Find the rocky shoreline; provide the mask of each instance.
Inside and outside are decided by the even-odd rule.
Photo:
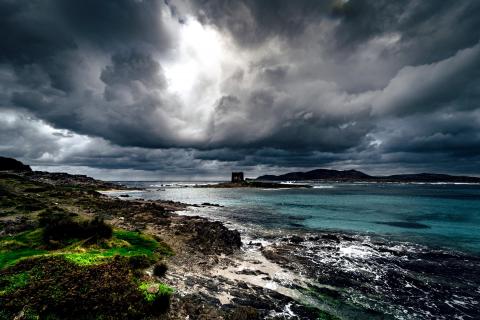
[[[292,297],[250,282],[242,281],[242,274],[258,271],[241,269],[233,273],[239,276],[228,277],[229,271],[238,267],[244,256],[241,237],[238,231],[229,229],[221,223],[197,216],[178,215],[176,212],[189,209],[187,204],[170,201],[125,200],[100,194],[96,190],[118,189],[122,187],[85,177],[54,173],[9,170],[0,172],[0,240],[3,240],[0,255],[7,257],[15,252],[10,250],[8,239],[20,239],[22,235],[35,233],[43,216],[49,212],[60,212],[64,215],[70,215],[82,220],[100,218],[117,230],[128,232],[139,232],[153,237],[163,246],[175,253],[162,256],[168,272],[160,279],[167,285],[174,288],[175,292],[170,299],[170,306],[165,314],[146,313],[143,317],[154,319],[237,319],[316,319],[318,315],[331,316],[320,310],[297,302]],[[19,267],[13,266],[0,271],[1,280],[0,285],[8,285],[8,281],[13,281],[9,274],[23,270],[25,263],[31,268],[47,267],[51,261],[33,258],[20,259]],[[3,292],[8,292],[7,296],[0,294],[0,306],[6,302],[10,309],[15,311],[15,295],[27,289],[21,288],[11,291],[11,287],[5,287]],[[155,279],[153,266],[149,266],[145,269],[135,272],[141,278],[149,280]],[[14,314],[20,319],[25,316],[25,309],[19,309]],[[31,305],[31,310],[40,310],[40,305]],[[91,308],[101,310],[103,306],[90,305]],[[115,269],[115,263],[105,265]],[[28,284],[26,288],[32,288],[33,284]],[[69,294],[76,295],[75,291]],[[109,318],[108,314],[102,316]]]
[[[131,196],[133,190],[82,176],[41,172],[6,170],[0,172],[0,319],[26,319],[30,310],[68,313],[68,303],[75,308],[77,299],[84,301],[85,308],[106,319],[381,319],[449,319],[457,317],[472,317],[480,312],[478,303],[480,279],[477,275],[480,265],[480,259],[476,256],[405,243],[392,242],[357,234],[275,230],[244,230],[242,226],[208,219],[211,215],[201,213],[228,209],[214,203],[191,205],[174,201],[144,200]],[[102,227],[103,221],[114,229],[112,239],[92,241],[90,236],[80,241],[68,242],[66,247],[56,241],[34,247],[28,247],[38,231],[46,232],[41,222],[49,215],[72,216],[82,223],[73,226]],[[142,299],[136,287],[138,283],[146,289],[145,298],[157,293],[161,285],[168,294],[168,309],[162,304],[160,310]],[[51,293],[58,288],[50,286],[56,282],[64,283],[70,299],[66,302]],[[89,280],[86,285],[93,286],[89,295],[82,295],[82,284],[76,280],[79,274]],[[116,253],[99,260],[91,260],[105,245]],[[46,272],[44,276],[27,281],[32,273],[28,270]],[[88,265],[73,265],[63,258],[73,256],[74,260]],[[34,253],[18,259],[16,254],[33,249]],[[35,296],[29,306],[21,297]],[[69,220],[62,226],[71,228],[73,222]],[[100,281],[111,277],[118,280]],[[3,312],[3,307],[9,310],[8,315]],[[116,297],[122,297],[119,305]],[[125,281],[126,276],[134,281]]]

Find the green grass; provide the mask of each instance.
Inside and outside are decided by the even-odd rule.
[[[141,282],[139,286],[139,288],[147,302],[153,302],[159,298],[169,297],[174,293],[174,289],[167,285],[163,283],[149,282]]]
[[[0,270],[13,265],[23,258],[42,255],[62,255],[68,260],[78,265],[85,266],[102,263],[107,259],[118,255],[127,257],[140,256],[144,256],[150,259],[157,259],[161,256],[168,256],[173,255],[173,251],[166,245],[157,241],[151,237],[139,232],[120,230],[114,230],[112,238],[95,245],[86,245],[81,241],[74,239],[68,240],[69,246],[56,250],[47,251],[42,241],[42,229],[35,230],[22,233],[12,237],[5,237],[0,239]]]
[[[127,256],[144,254],[150,256],[154,254],[155,250],[159,248],[160,244],[155,240],[153,238],[138,232],[121,230],[115,230],[113,233],[113,237],[127,242],[131,245],[130,246],[117,248],[118,254]]]
[[[24,258],[43,255],[48,253],[48,251],[35,249],[25,248],[27,249],[23,249],[11,251],[0,251],[0,270],[10,266],[12,266],[18,262],[19,260]]]
[[[42,231],[40,228],[33,231],[27,231],[14,236],[8,236],[0,239],[0,270],[13,265],[23,258],[41,255],[48,253],[48,251],[41,248]]]
[[[0,251],[6,245],[10,242],[15,242],[19,245],[26,247],[34,247],[42,245],[42,229],[35,229],[37,230],[23,232],[18,234],[14,236],[7,236],[0,239]]]
[[[107,248],[103,248],[96,250],[89,250],[85,252],[76,252],[64,254],[66,259],[78,265],[89,265],[101,263],[107,260],[104,259],[112,258],[117,255],[127,257],[140,256],[144,256],[148,258],[152,258],[156,260],[161,255],[168,256],[173,254],[173,251],[167,246],[160,243],[151,237],[138,232],[121,230],[115,230],[113,233],[112,240],[108,242],[113,247]]]
[[[104,262],[102,260],[106,258],[107,257],[102,254],[104,253],[99,252],[91,251],[93,252],[77,253],[68,253],[63,255],[68,261],[72,262],[77,265],[83,266],[87,266],[96,264]]]

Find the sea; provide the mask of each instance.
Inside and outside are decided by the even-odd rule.
[[[296,288],[306,294],[305,301],[332,312],[341,319],[480,319],[480,185],[471,184],[355,183],[310,183],[311,188],[256,189],[250,188],[198,188],[210,182],[126,181],[121,183],[138,190],[128,190],[129,199],[172,200],[193,205],[182,214],[197,215],[224,222],[228,227],[240,230],[246,251],[255,250],[255,242],[282,247],[286,260],[296,264],[286,267],[307,277],[312,285],[307,288]],[[288,238],[299,234],[304,240],[290,243]],[[122,192],[109,194],[116,197],[127,192]]]

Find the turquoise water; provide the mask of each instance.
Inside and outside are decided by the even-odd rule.
[[[192,204],[200,204],[206,202],[219,204],[225,206],[222,210],[218,210],[213,213],[241,223],[257,225],[266,228],[300,229],[321,231],[330,230],[386,236],[392,239],[448,248],[480,254],[480,185],[464,185],[394,184],[330,184],[316,185],[311,189],[222,189],[185,187],[182,183],[143,182],[129,183],[129,185],[147,187],[146,191],[134,194],[145,199],[159,199],[180,201]]]
[[[198,188],[182,183],[148,182],[135,182],[128,185],[146,188],[142,190],[127,192],[133,198],[173,200],[200,206],[190,208],[185,214],[200,215],[219,220],[241,231],[244,252],[256,252],[264,256],[264,250],[255,241],[266,242],[266,252],[276,252],[265,257],[270,261],[306,278],[309,287],[300,290],[301,300],[333,313],[341,319],[362,320],[388,319],[405,320],[415,319],[424,320],[477,319],[480,312],[480,185],[411,184],[318,184],[309,189],[232,189]],[[295,283],[286,283],[287,288],[298,288]],[[207,202],[224,206],[200,205]]]

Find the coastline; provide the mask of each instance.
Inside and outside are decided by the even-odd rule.
[[[248,314],[249,319],[402,319],[406,316],[421,319],[447,319],[460,315],[472,315],[478,310],[476,285],[480,283],[480,278],[471,276],[480,268],[480,257],[458,252],[384,239],[356,233],[286,229],[262,230],[216,215],[221,210],[227,211],[232,209],[214,203],[188,204],[176,201],[137,199],[128,195],[138,191],[131,188],[112,188],[97,180],[76,185],[73,176],[61,176],[67,180],[55,181],[43,172],[41,180],[30,179],[21,173],[2,173],[2,190],[9,191],[11,199],[34,206],[27,210],[23,207],[0,218],[3,228],[12,237],[37,228],[37,215],[46,204],[73,213],[85,220],[100,216],[115,229],[144,234],[158,241],[174,254],[163,255],[161,260],[169,270],[162,276],[155,275],[155,265],[150,264],[133,271],[142,281],[160,281],[175,290],[169,300],[170,307],[160,315],[146,312],[146,318],[180,319],[244,319],[241,315]],[[423,292],[431,292],[433,300],[422,300]],[[0,271],[0,278],[12,271],[11,267]],[[46,263],[33,257],[30,263],[42,265]],[[434,283],[434,288],[425,284],[425,279]],[[90,268],[96,269],[104,264],[93,264]],[[456,274],[456,281],[452,282],[451,274]],[[457,261],[464,261],[460,267]],[[23,265],[28,258],[18,264]]]
[[[63,212],[69,212],[78,219],[87,220],[100,216],[118,232],[138,232],[154,239],[174,253],[165,255],[161,258],[168,268],[166,275],[159,278],[155,275],[152,264],[134,271],[142,281],[160,281],[175,290],[171,296],[168,310],[160,316],[165,319],[183,319],[188,316],[192,318],[225,319],[236,319],[243,314],[248,313],[251,319],[270,317],[277,318],[293,312],[301,319],[311,319],[324,312],[299,303],[287,296],[271,290],[233,278],[228,279],[220,272],[237,264],[236,256],[241,255],[242,242],[238,231],[228,229],[221,223],[197,216],[179,215],[175,212],[187,209],[187,204],[171,201],[121,200],[101,194],[94,190],[119,190],[97,180],[75,184],[75,176],[54,174],[53,178],[44,173],[34,175],[15,172],[2,172],[1,188],[10,196],[3,201],[1,206],[13,211],[2,215],[0,222],[2,226],[0,261],[10,256],[9,239],[37,231],[39,218],[47,207],[53,206]],[[39,251],[40,255],[27,256],[18,260],[5,260],[7,264],[0,272],[0,278],[12,281],[9,275],[23,269],[27,265],[31,265],[35,268],[47,267],[55,259],[62,261],[62,249],[52,251]],[[0,304],[9,314],[22,317],[26,308],[16,309],[20,302],[16,295],[37,285],[33,280],[11,289],[6,288],[0,296]],[[94,263],[88,262],[88,269],[95,270],[104,266],[115,269],[116,260],[104,259]],[[33,304],[29,306],[28,312],[42,312],[41,305]],[[90,310],[106,308],[105,305],[95,305],[93,300],[93,305],[86,305]],[[158,314],[147,312],[143,315],[149,318],[157,318]],[[35,207],[25,209],[22,203],[35,203]],[[57,310],[55,306],[47,308],[48,312],[70,312]],[[70,274],[66,272],[60,276],[70,280]],[[75,289],[68,294],[75,296],[80,293]],[[116,318],[124,318],[111,309]],[[15,200],[15,207],[11,207],[11,200]],[[124,307],[128,307],[129,302],[125,301]],[[102,285],[111,286],[113,282]],[[48,252],[46,258],[41,257]],[[131,314],[127,318],[136,317]]]
[[[241,220],[236,221],[220,213],[232,210],[230,207],[193,205],[188,210],[178,212],[189,216],[200,216],[224,223],[227,227],[239,230],[243,241],[241,251],[234,256],[233,262],[222,264],[220,270],[207,274],[209,278],[221,277],[233,281],[239,281],[276,291],[312,307],[317,307],[342,319],[409,319],[413,317],[417,319],[448,319],[458,316],[472,316],[478,311],[479,305],[475,302],[480,296],[475,284],[480,284],[480,278],[471,276],[480,268],[480,259],[478,255],[445,248],[389,239],[381,235],[339,231],[319,231],[295,229],[275,229],[266,230],[260,227],[252,229]],[[430,291],[431,300],[424,299],[423,294]],[[213,295],[224,303],[228,299]]]

